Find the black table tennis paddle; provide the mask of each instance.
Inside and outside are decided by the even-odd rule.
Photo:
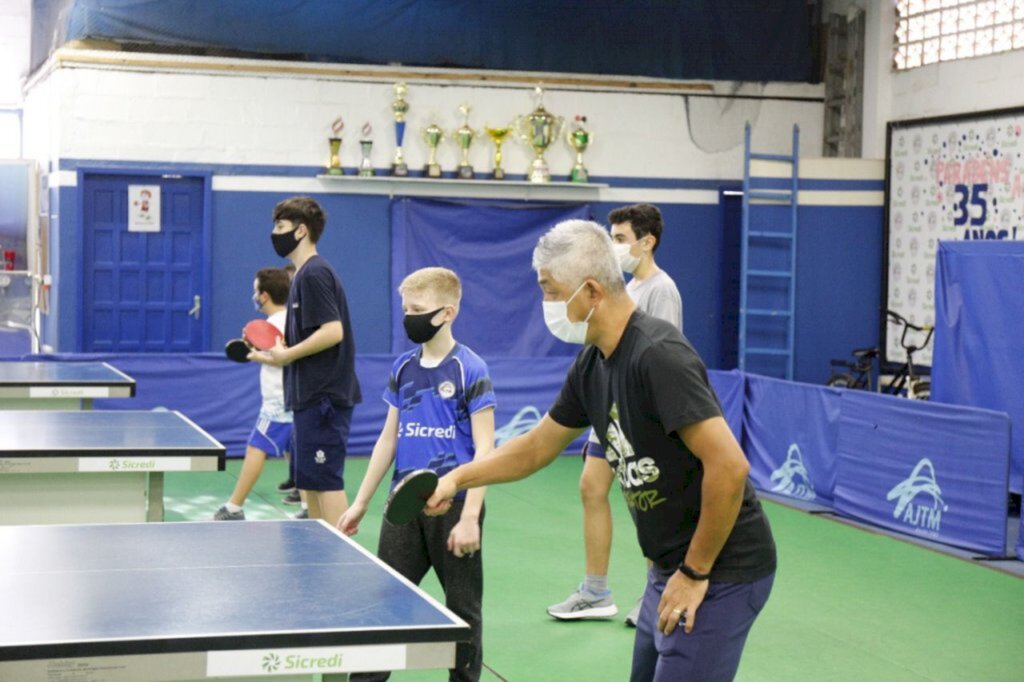
[[[241,363],[248,362],[248,356],[252,349],[243,339],[231,339],[225,346],[225,353],[228,359]]]
[[[438,476],[433,470],[425,469],[419,469],[411,472],[403,477],[390,494],[385,504],[384,511],[384,516],[386,520],[395,525],[402,525],[410,522],[421,512],[427,501],[432,495],[438,484]]]

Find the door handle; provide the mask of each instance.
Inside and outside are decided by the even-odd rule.
[[[195,295],[193,301],[193,307],[189,310],[188,315],[194,317],[197,321],[200,317],[201,305],[201,295]]]

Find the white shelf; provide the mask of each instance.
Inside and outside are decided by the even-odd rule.
[[[577,183],[562,181],[542,183],[518,180],[503,180],[408,177],[385,176],[361,177],[354,175],[334,175],[323,174],[315,176],[325,190],[338,193],[359,194],[446,197],[557,200],[596,200],[602,190],[610,186],[602,183]]]

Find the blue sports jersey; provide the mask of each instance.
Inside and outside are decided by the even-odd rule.
[[[471,461],[475,453],[470,416],[483,409],[495,406],[496,400],[486,363],[470,349],[457,343],[452,351],[437,367],[425,368],[420,365],[421,348],[417,348],[402,355],[395,361],[383,397],[388,404],[399,410],[399,420],[393,484],[414,469],[430,468],[442,476],[457,466]]]

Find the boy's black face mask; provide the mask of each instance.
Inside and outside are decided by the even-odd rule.
[[[444,309],[444,305],[434,311],[420,314],[407,314],[404,316],[403,323],[407,336],[413,343],[420,344],[426,343],[432,339],[443,325],[437,327],[431,323],[435,315]]]
[[[301,239],[295,238],[295,233],[298,227],[286,233],[271,233],[273,247],[278,256],[285,258],[296,249]]]

